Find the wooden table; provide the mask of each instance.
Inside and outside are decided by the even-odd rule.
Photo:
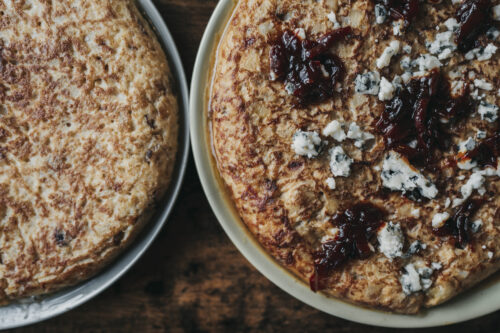
[[[174,210],[166,226],[154,244],[138,263],[122,278],[106,291],[91,301],[73,311],[43,323],[22,329],[26,332],[77,332],[81,331],[104,332],[146,332],[150,331],[195,332],[207,331],[220,332],[272,332],[276,331],[293,332],[394,332],[398,331],[361,325],[333,317],[313,309],[290,296],[271,283],[252,267],[227,238],[213,214],[200,185],[192,158],[191,158],[183,188]],[[187,78],[191,77],[192,68],[201,36],[217,0],[156,0],[157,5],[175,38],[185,67]],[[458,332],[500,332],[500,311],[485,317],[450,327],[430,329],[425,332],[453,333]],[[420,332],[424,330],[410,330],[407,332]]]

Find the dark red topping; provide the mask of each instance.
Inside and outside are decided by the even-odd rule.
[[[338,56],[331,53],[330,49],[333,43],[349,35],[352,31],[350,27],[341,28],[327,34],[315,41],[307,39],[303,40],[291,31],[287,30],[276,41],[272,46],[270,51],[271,67],[271,71],[276,76],[277,80],[284,81],[286,89],[299,99],[300,104],[304,105],[323,101],[333,96],[335,89],[335,84],[343,78],[345,72],[343,63]]]
[[[466,51],[477,46],[477,39],[479,35],[487,31],[491,24],[490,14],[491,8],[490,0],[465,0],[460,5],[456,13],[456,18],[460,26],[456,35],[456,41],[459,50]]]
[[[317,291],[325,288],[325,281],[331,271],[341,266],[351,259],[360,259],[367,258],[372,252],[369,245],[369,239],[374,235],[378,228],[382,225],[385,212],[376,206],[370,203],[358,203],[351,208],[346,210],[342,213],[335,215],[332,220],[333,225],[340,229],[336,239],[323,243],[320,250],[313,254],[315,262],[315,272],[310,279],[310,286],[313,291]]]
[[[481,167],[485,167],[490,166],[496,169],[500,155],[500,133],[497,132],[496,134],[490,137],[485,139],[478,144],[475,149],[468,152],[464,155],[464,159],[470,159],[475,161]]]
[[[405,25],[409,25],[413,19],[417,16],[419,8],[419,0],[375,0],[375,3],[378,3],[384,6],[388,11],[391,17],[395,20],[404,19]]]
[[[471,225],[473,216],[483,204],[484,200],[475,199],[477,200],[469,200],[458,208],[454,215],[446,221],[442,227],[433,229],[435,234],[441,237],[449,236],[453,239],[457,248],[465,248],[472,238],[471,231]]]
[[[427,165],[432,165],[435,159],[435,148],[443,148],[446,133],[438,118],[446,118],[452,124],[470,113],[474,108],[472,100],[469,96],[467,86],[460,97],[451,97],[449,84],[446,79],[442,78],[437,70],[433,70],[429,75],[412,79],[406,86],[399,90],[396,96],[386,104],[385,109],[375,126],[384,137],[387,149],[393,149],[406,156],[412,164]],[[409,143],[416,140],[416,146],[410,147]]]

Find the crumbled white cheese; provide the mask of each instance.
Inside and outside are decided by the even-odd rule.
[[[348,177],[350,174],[350,167],[353,161],[344,151],[342,147],[337,146],[329,150],[330,158],[330,168],[333,175],[337,177],[339,176],[344,177]]]
[[[470,136],[467,140],[463,141],[458,144],[460,156],[462,156],[467,152],[473,150],[476,146],[476,141],[471,137]],[[466,160],[460,160],[457,164],[458,167],[463,170],[470,170],[477,166],[476,162],[469,159],[464,159]]]
[[[418,208],[416,208],[411,211],[411,215],[416,218],[419,218],[420,216],[420,209]]]
[[[452,95],[457,95],[462,91],[464,86],[464,82],[462,81],[452,81],[451,84],[451,91]]]
[[[483,98],[484,100],[485,94],[480,95],[478,89],[474,89],[476,90],[473,90],[470,94],[471,97],[476,100],[481,101]],[[474,86],[472,83],[471,85],[472,89]]]
[[[436,34],[435,39],[432,43],[429,44],[428,48],[430,53],[438,55],[438,59],[441,60],[451,57],[454,50],[456,50],[457,46],[454,41],[454,36],[453,31],[446,31],[441,33]]]
[[[407,295],[420,291],[426,291],[432,286],[432,282],[431,277],[434,270],[433,268],[425,267],[426,266],[416,269],[415,265],[410,263],[404,267],[405,272],[401,275],[400,280],[402,286],[403,292]]]
[[[413,264],[409,264],[405,266],[405,273],[402,274],[400,280],[402,286],[403,292],[407,295],[411,295],[411,294],[422,290],[422,287],[420,281],[420,277]]]
[[[380,69],[385,67],[388,66],[391,60],[392,56],[396,55],[399,51],[400,47],[400,42],[396,40],[392,40],[389,44],[384,50],[382,54],[376,61],[376,67]]]
[[[411,79],[412,75],[410,74],[412,73],[406,72],[402,74],[401,77],[404,83],[408,83]]]
[[[408,249],[408,253],[411,254],[415,254],[419,252],[421,250],[425,250],[427,247],[427,245],[418,240],[415,240],[415,241],[411,243]]]
[[[483,224],[483,221],[480,219],[477,220],[471,223],[471,230],[473,233],[477,233],[481,228]]]
[[[309,158],[313,158],[319,154],[319,148],[321,144],[321,140],[317,132],[308,132],[299,130],[295,133],[293,137],[292,148],[296,154],[303,156],[307,156]]]
[[[422,72],[429,71],[435,68],[438,68],[442,66],[442,63],[434,56],[427,54],[423,54],[414,61],[414,65],[418,66],[419,67],[419,71]]]
[[[435,228],[439,228],[443,226],[446,221],[450,218],[450,214],[446,212],[442,213],[437,213],[433,216],[432,223],[432,227]]]
[[[411,60],[409,56],[405,56],[401,58],[400,63],[400,67],[405,71],[410,71],[411,69]]]
[[[442,268],[442,264],[437,262],[432,262],[431,265],[432,269],[435,270],[440,270]]]
[[[437,195],[438,191],[435,185],[424,176],[413,168],[408,162],[408,161],[399,154],[395,152],[391,151],[386,156],[384,160],[381,176],[384,186],[392,190],[399,191],[404,193],[416,190],[424,197],[432,199]]]
[[[387,10],[384,6],[380,4],[376,4],[374,9],[375,15],[376,20],[375,20],[377,24],[381,24],[385,22],[386,19],[388,14]]]
[[[466,152],[472,150],[476,147],[476,141],[471,137],[470,137],[463,141],[458,144],[460,153],[461,152]]]
[[[403,88],[402,83],[403,85],[403,80],[401,76],[399,75],[395,75],[393,79],[392,84],[395,87],[393,88],[399,89],[397,88],[401,89]]]
[[[495,122],[497,120],[499,107],[495,105],[486,103],[487,102],[482,101],[479,106],[478,108],[478,112],[480,115],[482,120],[485,120],[491,123]]]
[[[342,126],[340,122],[336,120],[334,120],[328,124],[327,125],[323,130],[323,132],[322,132],[324,136],[329,136],[333,137],[336,141],[341,142],[345,140],[347,136],[346,135],[346,134],[342,128]]]
[[[423,291],[425,291],[429,289],[432,285],[432,280],[430,279],[433,273],[433,269],[428,267],[421,267],[417,269],[417,270],[420,276],[420,280],[422,287]]]
[[[496,20],[500,20],[500,4],[492,7],[493,17]]]
[[[405,53],[410,54],[412,50],[412,47],[409,45],[404,45],[406,46],[402,46],[404,47],[402,48]]]
[[[380,87],[378,95],[379,100],[384,101],[390,100],[394,97],[395,88],[392,83],[388,81],[385,77],[382,77],[380,83]]]
[[[450,198],[446,198],[444,206],[445,208],[449,208],[451,205],[451,200]]]
[[[494,44],[490,43],[484,48],[480,47],[479,48],[475,48],[471,50],[464,55],[467,60],[471,60],[475,58],[480,61],[489,60],[496,52],[498,48],[494,45]]]
[[[387,222],[380,230],[377,235],[377,237],[379,244],[379,249],[387,258],[392,259],[403,255],[404,236],[401,228],[399,224],[394,224],[391,222]]]
[[[377,95],[379,91],[380,78],[380,74],[377,72],[368,72],[366,73],[357,75],[355,82],[355,90],[357,93],[364,94]]]
[[[466,152],[473,150],[476,146],[476,141],[471,137],[470,137],[466,139],[468,140],[463,141],[458,144],[458,151],[462,157]],[[460,160],[457,164],[458,167],[463,170],[470,170],[476,167],[477,163],[468,159],[464,159],[466,160]]]
[[[461,190],[462,198],[458,198],[453,200],[453,206],[455,207],[461,204],[471,196],[474,190],[478,190],[482,188],[485,182],[485,179],[482,171],[475,171],[477,172],[473,172],[468,181],[461,188]]]
[[[375,139],[374,135],[368,132],[363,132],[359,126],[355,123],[351,123],[348,130],[347,137],[351,139],[356,140],[355,141],[354,145],[359,148],[362,148],[365,142],[369,140]]]
[[[332,177],[330,177],[326,179],[327,187],[328,185],[329,189],[334,190],[336,187],[336,183],[334,178]]]
[[[459,25],[456,19],[454,18],[448,18],[444,23],[444,24],[449,31],[456,31],[459,27]]]
[[[487,254],[487,255],[489,259],[493,258],[494,254],[492,251],[489,251]]]
[[[289,82],[287,84],[286,82],[285,89],[289,95],[293,95],[295,91],[295,85],[294,87],[293,83]]]
[[[402,29],[404,25],[404,21],[403,20],[400,20],[392,22],[393,30],[393,34],[396,36],[401,36],[402,34]]]
[[[483,79],[475,79],[474,81],[474,85],[479,88],[484,90],[488,90],[489,91],[493,89],[493,85],[492,84],[488,82]]]
[[[496,40],[500,35],[500,31],[495,27],[490,27],[486,32],[486,36],[491,40]]]
[[[336,15],[332,10],[327,16],[328,20],[333,23],[333,27],[336,29],[340,28],[340,25],[338,21],[337,20]]]
[[[476,138],[479,139],[483,139],[487,137],[487,135],[486,131],[478,130],[478,132],[476,134]]]

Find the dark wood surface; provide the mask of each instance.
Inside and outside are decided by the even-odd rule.
[[[48,321],[19,330],[26,332],[78,332],[82,331],[101,332],[255,332],[361,332],[366,333],[399,331],[360,325],[319,312],[288,295],[270,282],[246,261],[225,235],[213,214],[202,190],[191,158],[183,188],[174,210],[166,226],[152,246],[137,264],[122,278],[105,292],[75,310]],[[187,78],[191,77],[192,68],[201,36],[217,0],[155,0],[157,5],[175,38],[185,67]],[[500,311],[479,319],[448,327],[424,330],[409,330],[406,332],[500,332]]]

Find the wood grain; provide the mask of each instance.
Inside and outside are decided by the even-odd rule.
[[[21,329],[19,332],[214,332],[273,332],[277,331],[296,332],[359,332],[370,333],[399,331],[360,325],[324,314],[298,301],[276,287],[253,268],[235,248],[221,229],[206,200],[191,158],[186,179],[175,209],[163,231],[141,260],[121,279],[106,291],[88,303],[66,314],[39,324]],[[199,42],[207,22],[217,1],[213,0],[163,0],[155,2],[172,32],[178,46],[186,71],[186,75],[190,77]],[[500,332],[500,311],[479,319],[448,327],[425,330],[426,332],[452,333],[459,332]],[[409,332],[423,332],[424,330],[406,330]]]

